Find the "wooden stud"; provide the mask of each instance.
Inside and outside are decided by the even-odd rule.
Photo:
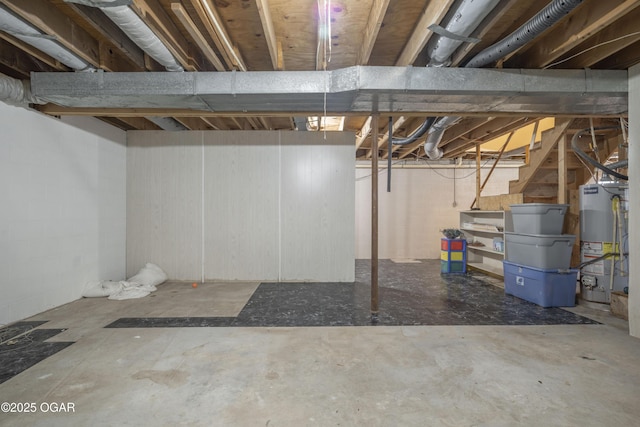
[[[568,137],[569,136],[565,135],[559,139],[558,144],[557,160],[558,162],[558,187],[557,204],[563,204],[567,203],[567,174],[568,172],[566,159],[567,141]]]

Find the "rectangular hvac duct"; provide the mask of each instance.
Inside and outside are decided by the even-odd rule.
[[[628,109],[628,80],[626,70],[555,70],[383,67],[357,66],[331,71],[209,72],[187,72],[179,73],[157,72],[123,73],[31,73],[31,84],[34,95],[43,100],[66,107],[191,109],[218,112],[265,113],[269,112],[346,114],[353,113],[448,113],[460,115],[471,113],[512,113],[546,115],[625,115]]]

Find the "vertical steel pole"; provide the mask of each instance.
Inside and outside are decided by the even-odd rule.
[[[393,120],[392,116],[389,116],[388,131],[388,151],[387,174],[387,192],[391,192],[391,183],[392,161],[392,153],[393,149],[392,145],[393,145],[392,141],[393,137]]]
[[[480,144],[477,144],[476,147],[476,202],[477,200],[476,206],[479,207],[480,205],[481,183],[481,153]]]
[[[371,312],[373,321],[377,321],[377,317],[379,309],[378,292],[378,140],[379,118],[377,114],[373,115],[371,132],[372,138],[372,162],[371,166],[372,176],[372,191],[371,198],[372,202],[371,257]]]

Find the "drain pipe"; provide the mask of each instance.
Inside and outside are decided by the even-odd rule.
[[[98,7],[110,19],[138,46],[169,71],[176,72],[184,71],[183,67],[179,64],[171,53],[163,43],[132,9],[119,0],[91,0],[89,5]],[[79,3],[85,3],[81,0],[72,0]]]
[[[534,39],[565,16],[582,3],[583,0],[554,0],[524,24],[507,37],[482,51],[471,59],[464,68],[480,68],[498,59],[503,58]],[[425,151],[430,159],[435,160],[440,159],[444,153],[437,147],[442,139],[445,130],[462,117],[442,117],[431,128],[424,146]]]
[[[49,55],[68,67],[80,71],[95,71],[90,64],[56,42],[54,37],[43,33],[35,27],[26,22],[19,17],[15,15],[4,6],[0,4],[0,30],[9,34]]]

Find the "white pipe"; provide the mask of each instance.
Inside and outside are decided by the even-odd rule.
[[[130,39],[150,56],[163,66],[169,71],[179,72],[184,70],[171,53],[163,43],[132,9],[127,6],[116,6],[110,7],[109,4],[114,0],[94,0],[93,4],[101,9]]]
[[[499,2],[499,0],[463,0],[445,28],[446,31],[462,38],[468,37]],[[434,42],[429,55],[431,59],[428,66],[433,67],[449,66],[451,56],[458,47],[463,43],[463,39],[456,39],[448,37],[445,35],[439,35]]]
[[[90,64],[59,44],[51,38],[44,34],[36,28],[27,23],[12,13],[3,6],[0,6],[0,29],[49,55],[63,64],[75,70],[93,70]]]
[[[1,74],[0,75],[0,100],[20,104],[31,103],[44,104],[44,102],[32,95],[28,81],[23,81]]]

